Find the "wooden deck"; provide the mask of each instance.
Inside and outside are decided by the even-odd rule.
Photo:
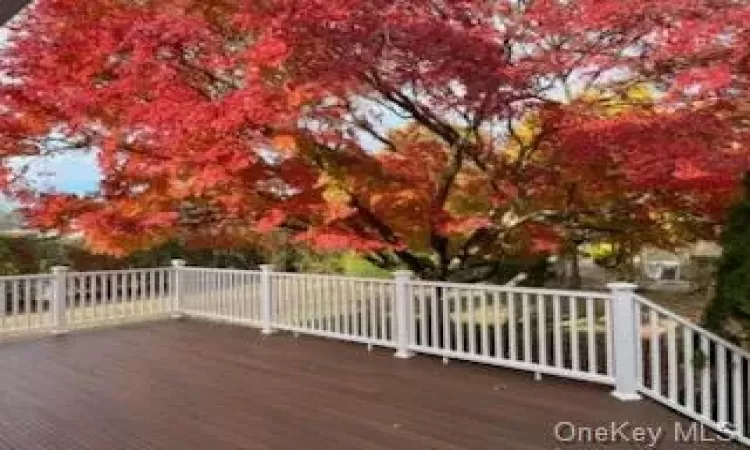
[[[674,443],[674,422],[682,420],[667,409],[647,401],[625,404],[609,396],[607,388],[550,378],[536,383],[529,374],[454,361],[445,367],[438,358],[416,357],[410,360],[396,360],[388,349],[368,352],[365,346],[280,334],[266,337],[251,329],[190,321],[167,321],[0,345],[0,449],[403,449],[461,449],[646,448],[645,444],[621,443],[606,445],[556,443],[553,430],[555,423],[565,421],[588,426],[609,426],[611,422],[627,421],[640,426],[663,427],[667,434],[657,449],[740,448],[727,444],[694,444]]]

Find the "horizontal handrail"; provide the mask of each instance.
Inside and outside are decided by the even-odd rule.
[[[646,298],[639,295],[634,295],[637,302],[650,308],[685,327],[689,328],[696,333],[701,335],[723,346],[729,350],[739,353],[743,357],[750,359],[750,352],[730,342],[714,333],[699,326],[691,322],[687,319],[653,302]]]
[[[521,287],[517,286],[463,283],[421,280],[410,280],[410,284],[415,286],[436,287],[470,289],[496,291],[524,294],[555,295],[565,296],[588,297],[599,299],[609,298],[611,294],[609,292],[599,291],[568,290],[562,289]]]

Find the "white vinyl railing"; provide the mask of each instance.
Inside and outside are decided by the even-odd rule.
[[[41,332],[49,330],[54,326],[50,307],[53,275],[28,275],[26,276],[10,276],[0,277],[0,297],[2,301],[3,314],[0,320],[0,335],[17,334],[33,332]]]
[[[224,269],[180,268],[180,283],[179,312],[188,315],[259,327],[261,318],[260,283],[260,272]]]
[[[155,269],[140,269],[88,272],[65,272],[65,305],[59,326],[70,328],[90,327],[168,315],[172,312],[171,288],[173,271],[168,268],[159,268]]]
[[[473,361],[609,384],[613,382],[611,346],[609,295],[605,293],[532,289],[498,286],[480,286],[434,282],[413,281],[409,283],[411,295],[410,311],[412,323],[409,349],[417,352]]]
[[[168,268],[91,272],[69,272],[63,267],[53,268],[52,274],[0,277],[0,293],[6,301],[0,319],[0,336],[48,332],[61,333],[72,329],[181,315],[261,328],[266,335],[281,330],[395,349],[398,358],[408,358],[417,353],[488,364],[615,386],[612,394],[622,400],[636,400],[642,394],[749,446],[750,439],[750,353],[634,293],[637,286],[620,283],[611,284],[609,292],[595,292],[449,283],[414,280],[409,272],[397,272],[392,280],[276,272],[267,264],[257,271],[187,267],[179,260]]]
[[[173,270],[168,268],[89,272],[68,272],[64,267],[54,268],[52,274],[11,276],[0,277],[0,296],[4,301],[2,314],[0,318],[0,336],[15,335],[49,331],[62,332],[70,329],[90,327],[167,315],[172,311],[171,289]]]
[[[360,278],[337,276],[282,273],[272,273],[271,278],[271,288],[275,300],[272,311],[272,326],[277,329],[381,346],[394,347],[393,313],[394,297],[394,281],[390,280]]]
[[[667,310],[640,296],[635,296],[636,308],[636,332],[639,338],[638,359],[638,378],[641,391],[646,395],[679,411],[693,419],[728,434],[734,434],[747,445],[750,434],[750,353],[695,325]]]

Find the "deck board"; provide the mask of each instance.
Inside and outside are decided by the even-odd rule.
[[[284,332],[266,338],[253,329],[193,321],[166,321],[0,345],[0,448],[17,449],[391,449],[508,449],[603,448],[599,446],[567,445],[555,442],[552,430],[558,420],[593,425],[625,420],[642,425],[663,425],[671,434],[677,415],[651,402],[621,403],[609,396],[606,388],[547,377],[536,383],[529,374],[455,361],[444,367],[439,359],[422,357],[398,361],[388,349],[368,352],[365,346],[312,338],[295,339]],[[736,447],[711,443],[687,446],[673,442],[670,435],[658,448],[667,449]],[[604,448],[643,448],[632,444],[616,444]]]

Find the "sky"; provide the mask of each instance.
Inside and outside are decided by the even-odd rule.
[[[96,155],[92,152],[78,152],[51,158],[37,158],[14,161],[16,167],[28,164],[30,177],[37,186],[68,193],[82,194],[96,189],[101,177],[96,161]],[[7,30],[0,26],[0,48],[7,39]]]

